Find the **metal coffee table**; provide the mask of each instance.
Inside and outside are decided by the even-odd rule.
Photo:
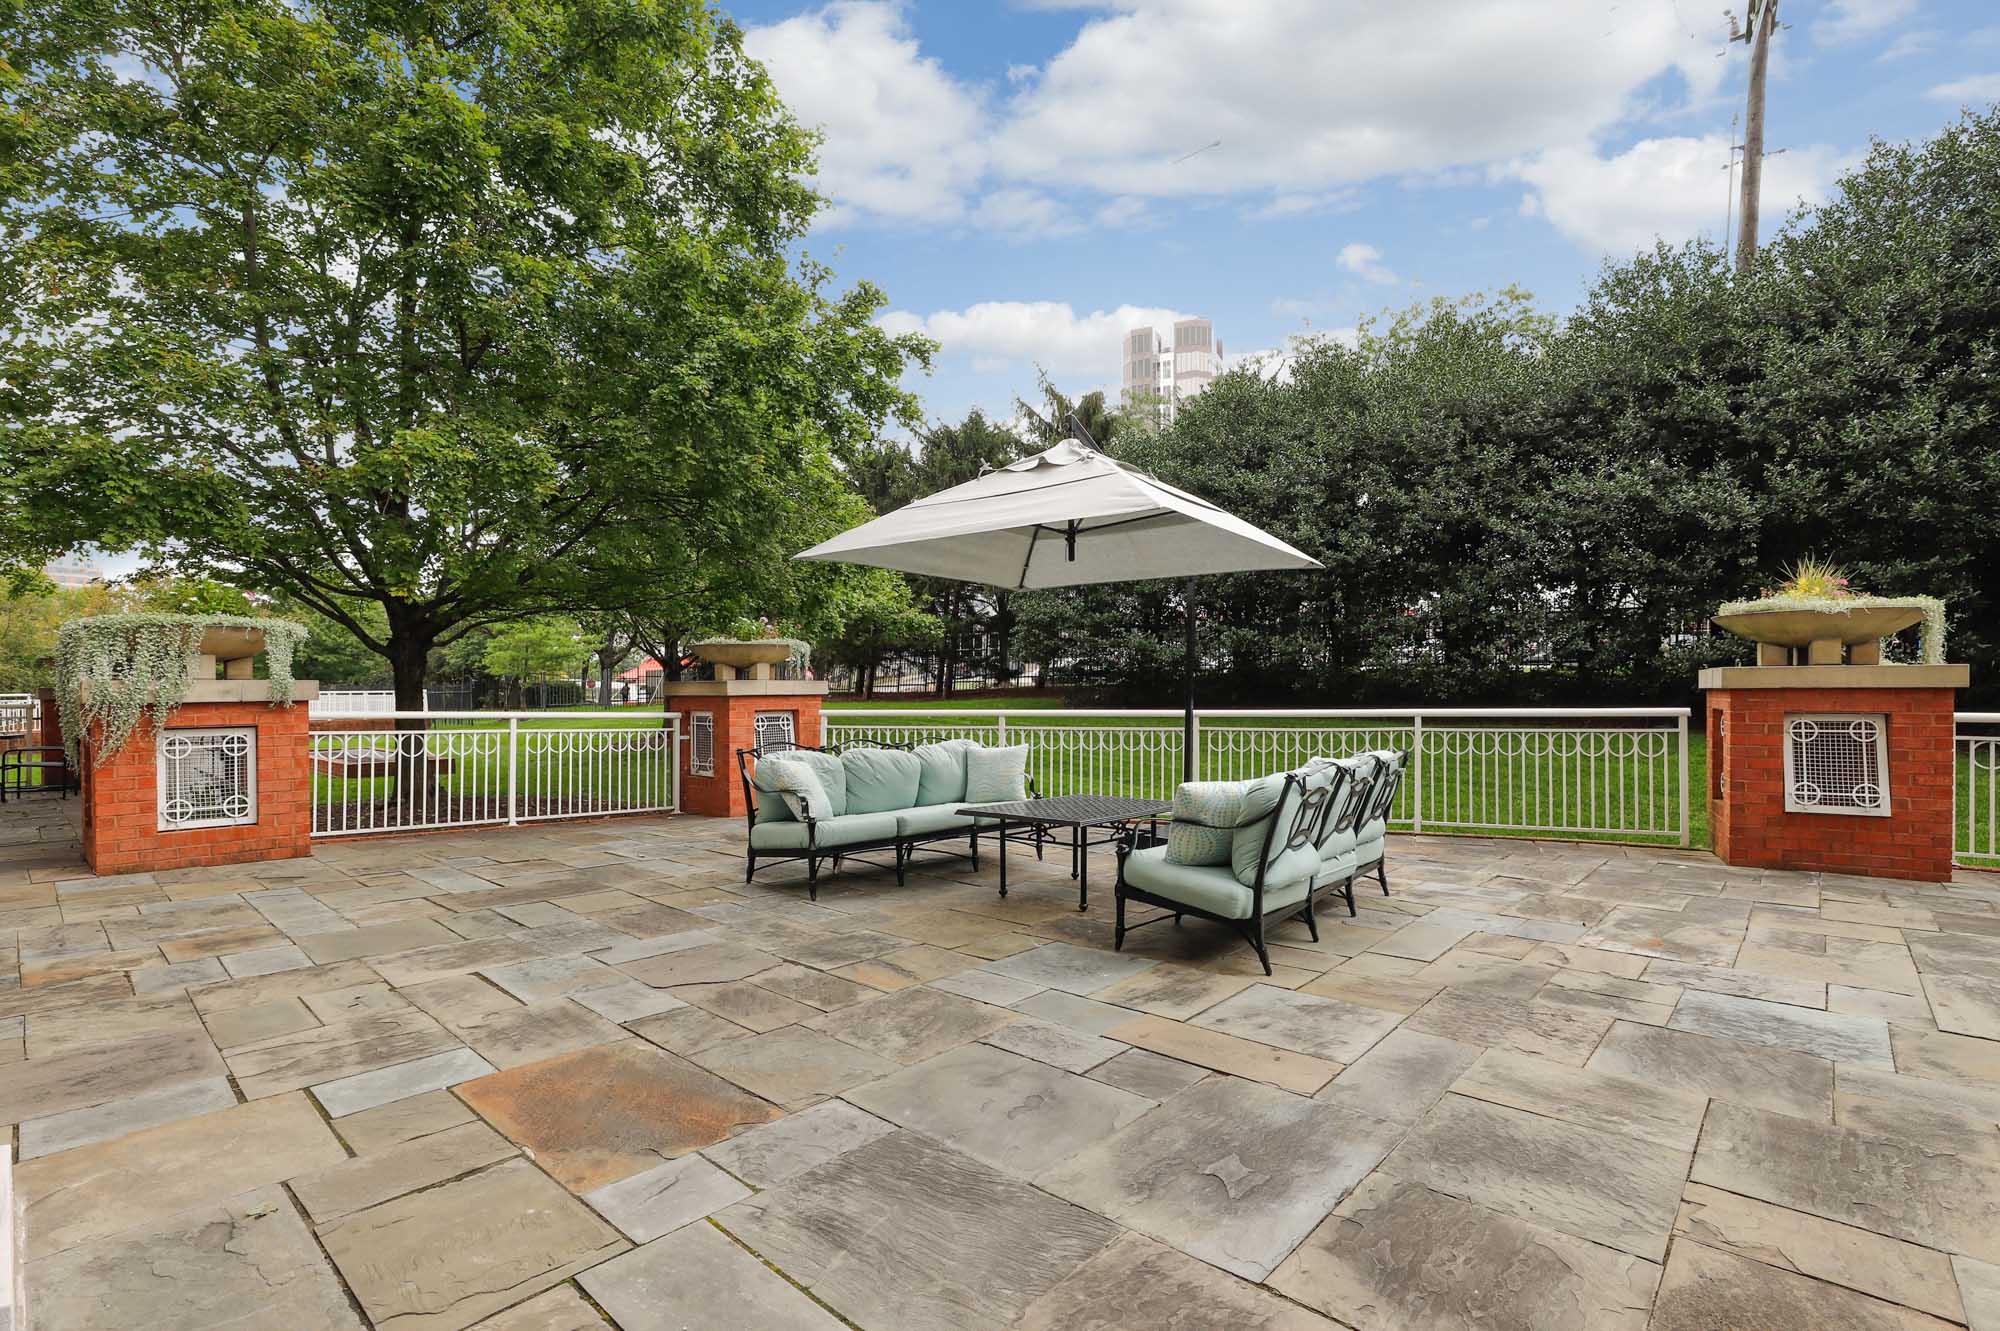
[[[1131,822],[1156,819],[1171,809],[1171,801],[1090,795],[1071,795],[1037,799],[962,806],[955,812],[997,823],[999,834],[1000,896],[1007,896],[1007,828],[1011,825],[1032,826],[1039,832],[1054,828],[1069,828],[1073,862],[1072,873],[1079,883],[1079,912],[1088,909],[1088,851],[1092,845],[1104,844],[1115,837],[1090,838],[1092,829],[1118,829]]]

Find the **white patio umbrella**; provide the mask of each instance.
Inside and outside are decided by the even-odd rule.
[[[800,553],[798,559],[845,561],[1017,590],[1186,577],[1186,688],[1183,770],[1192,773],[1196,628],[1193,577],[1209,574],[1322,567],[1318,561],[1199,497],[1166,484],[1079,441],[1067,440],[960,485],[929,495]]]

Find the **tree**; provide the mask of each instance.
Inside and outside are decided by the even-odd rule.
[[[1074,400],[1062,393],[1045,372],[1037,367],[1037,402],[1017,397],[1015,407],[1025,433],[1033,444],[1044,448],[1074,435],[1075,426],[1081,426],[1094,446],[1108,450],[1118,437],[1131,429],[1132,420],[1110,406],[1102,390],[1093,390]]]
[[[91,540],[308,605],[390,661],[400,708],[417,708],[430,652],[487,623],[627,606],[658,550],[700,549],[715,562],[762,549],[758,523],[798,476],[821,477],[909,403],[896,381],[928,345],[873,326],[881,295],[866,283],[835,296],[826,268],[794,254],[819,200],[808,190],[812,138],[790,119],[735,27],[694,0],[545,0],[526,11],[470,0],[349,6],[322,0],[32,0],[14,9],[0,121],[0,274],[13,294],[0,362],[0,409],[10,428],[0,459],[0,509],[33,553]]]
[[[888,570],[869,569],[870,576],[851,585],[846,603],[841,607],[841,628],[816,645],[815,660],[826,666],[846,667],[854,672],[856,692],[864,698],[873,698],[877,670],[888,656],[899,651],[923,650],[935,644],[943,629],[938,618],[916,604],[907,580]]]
[[[512,682],[518,700],[525,685],[532,680],[539,681],[556,674],[570,675],[585,652],[576,623],[558,620],[534,620],[510,623],[493,632],[482,655],[482,663],[491,674]]]

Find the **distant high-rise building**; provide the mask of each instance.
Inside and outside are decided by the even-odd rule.
[[[80,587],[104,581],[104,569],[95,561],[94,551],[87,547],[48,563],[43,570],[45,576],[59,587]]]
[[[1126,333],[1123,344],[1123,372],[1120,402],[1122,411],[1162,426],[1173,424],[1180,406],[1204,390],[1220,373],[1224,351],[1209,319],[1193,318],[1175,322],[1170,340],[1151,327],[1136,328]]]

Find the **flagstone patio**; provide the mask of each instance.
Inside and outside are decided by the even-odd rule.
[[[1366,887],[1357,919],[1330,908],[1316,940],[1287,925],[1266,978],[1241,942],[1211,925],[1156,923],[1111,951],[1109,890],[1081,915],[1063,862],[1016,855],[1006,900],[992,867],[925,859],[900,889],[889,871],[851,863],[807,902],[800,872],[776,867],[742,883],[739,823],[669,817],[320,844],[311,860],[104,879],[81,871],[65,805],[41,800],[0,809],[0,1084],[34,1331],[381,1328],[433,1331],[836,1331],[1405,1328],[1901,1329],[2000,1326],[2000,878],[1967,873],[1948,886],[1727,869],[1706,855],[1646,848],[1391,836],[1389,897]]]

